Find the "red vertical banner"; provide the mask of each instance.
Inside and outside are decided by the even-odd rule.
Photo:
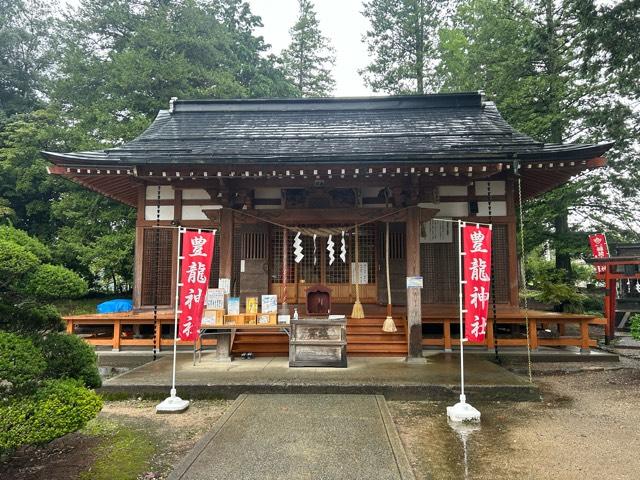
[[[589,240],[592,252],[594,258],[608,258],[609,256],[608,246],[605,234],[603,233],[599,233],[597,234],[589,235]],[[600,264],[596,264],[597,273],[601,274],[606,272],[606,266]]]
[[[492,232],[489,227],[469,224],[465,224],[462,229],[464,258],[463,265],[465,286],[464,291],[464,307],[466,311],[465,320],[465,338],[471,342],[483,342],[485,338],[488,312],[490,285],[491,259],[491,238]]]
[[[180,299],[179,303],[180,309],[179,325],[178,332],[180,340],[187,341],[194,341],[198,338],[198,334],[202,318],[208,285],[215,240],[215,232],[184,231],[182,239],[182,258]]]

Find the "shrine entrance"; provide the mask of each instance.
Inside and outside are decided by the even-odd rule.
[[[338,258],[341,235],[331,237],[336,245],[335,261],[331,262],[327,247],[328,237],[304,235],[301,238],[304,257],[300,263],[295,263],[293,249],[289,246],[287,252],[287,302],[291,304],[305,304],[307,288],[320,284],[331,290],[331,303],[353,303],[355,299],[355,278],[357,271],[355,260],[355,232],[345,225],[346,261],[344,262]],[[376,303],[378,294],[377,278],[379,250],[377,225],[373,223],[360,226],[359,231],[359,256],[361,273],[359,283],[361,301],[367,303]],[[282,270],[284,230],[273,226],[270,233],[270,294],[276,294],[281,298],[283,294],[283,268]],[[326,227],[340,229],[342,225],[322,225]],[[314,228],[318,225],[299,225],[305,228]],[[289,245],[293,236],[289,231],[288,236]]]

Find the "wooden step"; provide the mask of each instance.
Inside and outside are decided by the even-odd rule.
[[[347,328],[347,353],[351,356],[406,356],[407,350],[406,334],[403,319],[394,319],[398,332],[382,332],[385,316],[360,319],[348,319]],[[236,332],[232,349],[233,354],[239,355],[244,352],[251,352],[256,356],[287,356],[289,351],[289,339],[286,333],[273,330],[266,331],[246,330],[239,328]]]

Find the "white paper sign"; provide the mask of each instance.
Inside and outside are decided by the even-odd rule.
[[[245,272],[245,259],[241,259],[240,264],[240,272],[243,273]]]
[[[359,262],[359,270],[357,262],[351,262],[351,283],[354,284],[358,283],[359,284],[368,284],[368,262]]]
[[[218,288],[223,289],[225,294],[230,294],[230,290],[231,280],[230,278],[220,278],[218,284]]]
[[[206,307],[210,309],[215,309],[224,310],[224,297],[225,293],[223,289],[218,288],[216,289],[208,289],[206,299]]]
[[[231,315],[236,315],[240,314],[240,297],[229,297],[228,300],[228,314]]]
[[[215,324],[216,316],[216,312],[210,312],[212,311],[207,312],[205,309],[205,312],[201,322],[201,326],[203,327],[210,326],[214,326]]]
[[[279,314],[277,317],[277,323],[280,324],[290,324],[290,315]]]
[[[406,277],[406,284],[407,288],[423,288],[423,277],[421,276],[413,276],[411,277]]]
[[[277,295],[261,295],[261,313],[277,313]]]

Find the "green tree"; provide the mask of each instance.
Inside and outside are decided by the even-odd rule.
[[[15,113],[23,113],[31,110],[42,103],[46,77],[53,64],[55,56],[56,34],[55,21],[50,3],[39,0],[0,0],[0,120],[3,116],[9,117]]]
[[[330,43],[328,38],[322,35],[312,0],[299,0],[299,16],[294,26],[290,29],[291,43],[282,53],[282,59],[283,69],[288,80],[297,87],[301,94],[306,97],[323,97],[330,96],[335,87],[335,81],[332,75],[332,69],[335,65],[335,59],[334,50]]]
[[[236,0],[205,2],[193,0],[140,1],[134,3],[122,0],[84,0],[77,10],[70,12],[66,21],[65,36],[67,40],[62,48],[59,72],[52,94],[79,123],[78,127],[90,132],[96,142],[109,142],[115,144],[132,139],[148,125],[159,109],[167,108],[170,97],[195,98],[266,97],[291,95],[296,91],[278,69],[274,58],[266,55],[267,46],[262,38],[254,35],[252,30],[261,25],[259,17],[252,15],[247,4]]]
[[[452,3],[448,1],[416,0],[365,0],[363,4],[363,15],[370,21],[370,28],[362,38],[373,61],[360,72],[366,84],[374,90],[394,94],[424,93],[437,90],[437,86],[434,82],[434,73],[437,63],[438,31],[448,18]]]
[[[1,226],[0,231],[0,328],[25,332],[42,332],[59,329],[61,325],[60,317],[55,310],[43,304],[43,300],[75,298],[85,295],[87,291],[87,283],[74,272],[59,265],[47,263],[51,256],[44,245],[35,239],[27,237],[25,233],[8,226]]]
[[[591,142],[614,139],[617,147],[609,154],[609,167],[582,174],[567,184],[527,204],[526,240],[529,247],[549,241],[555,252],[556,267],[572,278],[571,258],[587,251],[586,230],[606,227],[623,237],[633,230],[633,219],[638,217],[637,151],[630,148],[637,137],[637,113],[630,106],[638,102],[637,93],[610,73],[628,66],[615,66],[614,56],[606,54],[602,38],[610,11],[607,6],[597,10],[592,2],[565,0],[510,1],[468,0],[459,6],[451,27],[440,30],[438,75],[436,81],[446,91],[482,89],[494,100],[507,120],[515,127],[539,140],[551,143],[570,141]]]

